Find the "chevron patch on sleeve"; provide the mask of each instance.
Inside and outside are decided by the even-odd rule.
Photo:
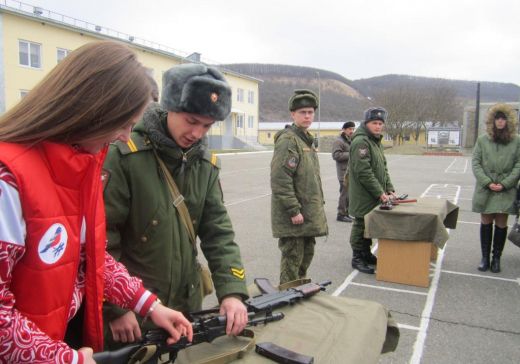
[[[245,270],[243,269],[231,268],[231,271],[232,275],[242,280],[245,278]]]

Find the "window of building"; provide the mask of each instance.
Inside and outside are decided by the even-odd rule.
[[[70,50],[65,49],[61,48],[57,48],[57,61],[58,63],[62,61],[70,52]]]
[[[248,93],[248,103],[250,104],[254,104],[254,91],[249,90]]]
[[[19,40],[19,64],[25,66],[33,68],[41,68],[41,44],[25,41]]]
[[[29,92],[28,90],[20,90],[20,99],[23,99]]]
[[[242,114],[237,114],[236,121],[236,127],[239,128],[243,128],[244,126],[244,115]]]
[[[244,90],[240,88],[238,88],[237,91],[237,101],[239,102],[243,102],[244,98]]]
[[[392,141],[392,137],[388,134],[385,133],[384,136],[384,140],[387,141]]]
[[[271,138],[271,134],[269,131],[267,134],[267,138],[271,139],[269,138]]]
[[[153,68],[145,67],[146,72],[149,76],[153,78],[154,76],[154,70]]]
[[[252,115],[248,116],[248,128],[252,129],[253,127],[254,129],[254,116],[250,116]]]

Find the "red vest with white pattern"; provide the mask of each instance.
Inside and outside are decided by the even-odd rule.
[[[106,234],[103,198],[100,172],[106,153],[106,149],[96,155],[80,152],[68,145],[46,142],[42,142],[33,147],[9,143],[0,143],[0,160],[16,178],[27,233],[25,241],[25,254],[14,268],[11,288],[16,300],[15,307],[32,321],[44,332],[54,340],[64,340],[72,297],[80,260],[81,227],[84,219],[86,230],[82,233],[86,238],[86,263],[84,345],[93,347],[94,351],[103,350],[103,325],[102,321],[103,277]]]

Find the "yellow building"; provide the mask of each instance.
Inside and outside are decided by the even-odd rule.
[[[117,40],[128,44],[137,54],[139,59],[148,70],[161,89],[163,73],[174,65],[189,62],[200,62],[200,54],[183,55],[178,51],[156,43],[148,41],[104,27],[79,20],[16,1],[11,0],[0,3],[0,112],[2,113],[14,105],[23,97],[62,59],[70,52],[88,42],[105,39]],[[233,94],[232,113],[227,119],[216,123],[208,134],[210,147],[221,149],[257,146],[259,111],[259,80],[252,77],[227,70],[221,69],[231,86]]]

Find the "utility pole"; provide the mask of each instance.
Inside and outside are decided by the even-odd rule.
[[[475,118],[475,128],[474,147],[476,144],[478,136],[479,125],[479,121],[480,101],[480,82],[478,82],[477,85],[476,103]]]
[[[318,99],[319,103],[318,110],[318,131],[317,135],[318,143],[318,149],[321,145],[320,137],[321,121],[321,104],[322,106],[321,99],[321,80],[320,76],[319,71],[317,71],[318,81]]]

